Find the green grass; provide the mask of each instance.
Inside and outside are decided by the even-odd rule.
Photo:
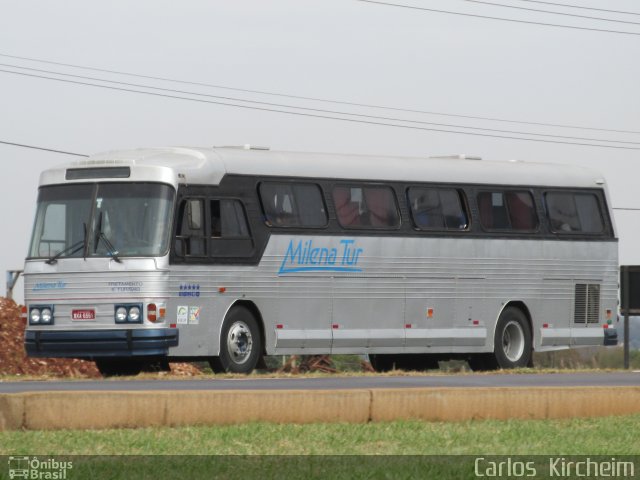
[[[318,424],[300,425],[259,423],[212,427],[156,428],[84,431],[24,431],[0,432],[0,455],[19,455],[62,460],[67,455],[89,455],[93,457],[71,457],[75,467],[68,478],[117,479],[136,478],[147,479],[171,478],[270,479],[282,478],[306,480],[332,478],[392,479],[435,478],[445,479],[474,478],[474,461],[477,456],[501,455],[520,456],[525,461],[534,461],[543,466],[549,459],[537,455],[600,455],[605,461],[615,456],[640,454],[640,415],[591,419],[553,420],[472,421],[455,423],[434,423],[415,421],[360,424]],[[547,478],[541,466],[540,478]],[[4,473],[0,466],[0,479]]]
[[[378,454],[401,455],[445,455],[507,454],[511,455],[556,454],[568,455],[575,454],[640,454],[640,415],[590,419],[548,420],[473,421],[453,423],[411,421],[359,424],[316,424],[300,425],[257,423],[228,426],[126,429],[85,431],[0,431],[0,455],[121,455],[213,455],[361,455]]]

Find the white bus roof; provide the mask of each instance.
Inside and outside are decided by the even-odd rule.
[[[605,182],[601,174],[586,168],[566,165],[512,161],[491,161],[459,156],[429,158],[317,153],[286,152],[233,147],[196,148],[169,147],[160,148],[113,151],[93,155],[87,159],[66,164],[43,172],[40,179],[40,185],[80,182],[87,180],[66,180],[67,169],[93,169],[108,167],[130,167],[131,175],[118,181],[156,181],[177,185],[182,183],[195,184],[218,184],[225,174],[353,179],[358,180],[510,185],[590,187],[603,186]],[[99,178],[105,182],[109,178]]]

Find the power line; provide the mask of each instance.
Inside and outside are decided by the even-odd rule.
[[[249,103],[281,108],[290,108],[328,114],[344,115],[378,120],[399,122],[453,128],[459,128],[492,132],[554,138],[569,140],[579,140],[626,144],[636,145],[640,145],[640,142],[625,141],[585,137],[566,136],[560,135],[518,131],[487,128],[462,125],[437,123],[399,118],[387,117],[340,111],[321,109],[291,105],[249,100],[240,98],[220,96],[180,90],[152,86],[78,75],[33,68],[0,63],[0,66],[8,67],[57,75],[126,86],[196,96]],[[3,70],[1,71],[5,73],[19,73],[17,72],[10,72]]]
[[[613,10],[598,8],[581,6],[570,4],[557,3],[538,0],[517,0],[519,1],[533,3],[550,5],[559,7],[563,7],[604,12],[640,16],[640,12],[633,12]]]
[[[432,9],[402,4],[390,3],[374,0],[354,0],[361,2],[417,10],[454,15],[478,18],[503,21],[517,23],[564,28],[580,30],[628,35],[640,36],[640,32],[633,32],[602,29],[575,26],[522,20],[480,15],[442,10]]]
[[[258,90],[245,89],[219,85],[161,77],[126,72],[51,61],[46,60],[0,53],[0,57],[5,57],[35,62],[114,74],[169,82],[197,86],[264,95],[345,105],[393,111],[460,118],[507,123],[562,128],[567,128],[579,130],[629,134],[640,134],[640,131],[598,128],[574,125],[526,121],[488,117],[437,112],[388,106],[368,104],[322,98],[270,92]]]
[[[278,109],[237,104],[233,103],[178,96],[112,86],[44,76],[20,72],[9,71],[0,69],[1,72],[23,76],[51,80],[66,83],[82,85],[113,90],[166,98],[190,101],[199,103],[212,104],[261,111],[272,112],[311,118],[318,118],[365,124],[434,132],[447,133],[493,138],[498,138],[534,142],[583,146],[630,150],[640,150],[638,147],[630,147],[555,140],[528,138],[472,132],[463,132],[454,130],[430,128],[411,125],[403,125],[391,123],[341,117],[283,110]]]
[[[615,210],[624,211],[640,211],[640,208],[624,207],[614,207],[611,209]]]
[[[490,2],[481,0],[460,0],[466,2],[486,5],[498,7],[529,11],[557,15],[579,18],[601,21],[636,25],[640,25],[640,22],[627,21],[623,20],[611,19],[582,15],[573,14],[562,12],[557,12],[546,10],[516,6]]]
[[[26,148],[44,151],[62,154],[76,156],[84,157],[88,157],[89,155],[82,154],[65,151],[47,148],[31,145],[15,143],[14,142],[0,141],[0,144],[3,144],[17,147]]]

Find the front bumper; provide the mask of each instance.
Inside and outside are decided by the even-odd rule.
[[[165,328],[163,329],[132,329],[76,331],[28,330],[25,333],[25,348],[28,356],[35,357],[81,358],[143,356],[166,356],[170,347],[178,346],[179,340],[179,330]]]

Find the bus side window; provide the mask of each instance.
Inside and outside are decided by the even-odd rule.
[[[351,188],[342,186],[338,186],[333,189],[333,198],[339,223],[344,227],[356,226],[360,225],[360,206],[358,202],[352,201],[351,192]]]
[[[369,226],[374,228],[395,229],[401,224],[394,192],[390,187],[386,186],[371,185],[362,187],[350,186],[337,186],[333,188],[332,194],[338,221],[341,226],[347,228],[360,228]]]
[[[477,195],[480,215],[480,220],[483,227],[490,230],[502,230],[510,228],[503,192],[482,192]]]
[[[368,215],[369,224],[374,227],[390,227],[394,228],[399,226],[399,219],[397,207],[393,192],[389,187],[366,187],[363,189]]]
[[[433,229],[460,230],[465,230],[468,226],[468,216],[463,207],[462,197],[463,193],[455,189],[447,188],[419,187],[410,187],[408,190],[408,197],[412,215],[416,228],[423,230]]]
[[[253,241],[250,235],[247,219],[243,205],[241,201],[233,199],[211,199],[210,204],[211,226],[210,247],[209,251],[211,257],[217,258],[249,257],[253,255],[254,251]]]
[[[518,191],[508,191],[505,196],[508,207],[511,226],[513,230],[528,231],[536,230],[538,226],[538,219],[536,214],[532,195],[528,192]]]
[[[530,192],[526,191],[492,191],[492,192],[480,192],[477,197],[481,223],[484,228],[489,230],[521,231],[523,232],[536,230],[538,226],[538,221],[534,206],[533,198]]]
[[[320,228],[327,226],[327,214],[319,185],[308,183],[286,183],[264,182],[259,187],[260,196],[267,225],[274,227],[299,227]]]
[[[544,197],[548,217],[552,231],[556,233],[582,233],[599,234],[604,232],[604,225],[598,199],[594,194],[588,193],[566,192],[547,192]]]
[[[237,200],[211,200],[211,219],[212,237],[216,238],[245,237],[249,237],[247,222],[241,202]]]
[[[175,244],[175,251],[177,256],[184,257],[202,257],[206,255],[206,251],[204,213],[204,203],[202,199],[184,199],[180,207],[179,212],[177,234]]]
[[[445,220],[446,229],[461,230],[467,229],[469,224],[468,220],[468,216],[465,210],[463,201],[464,195],[462,191],[451,189],[442,189],[440,192],[440,200],[442,208],[442,212]]]

